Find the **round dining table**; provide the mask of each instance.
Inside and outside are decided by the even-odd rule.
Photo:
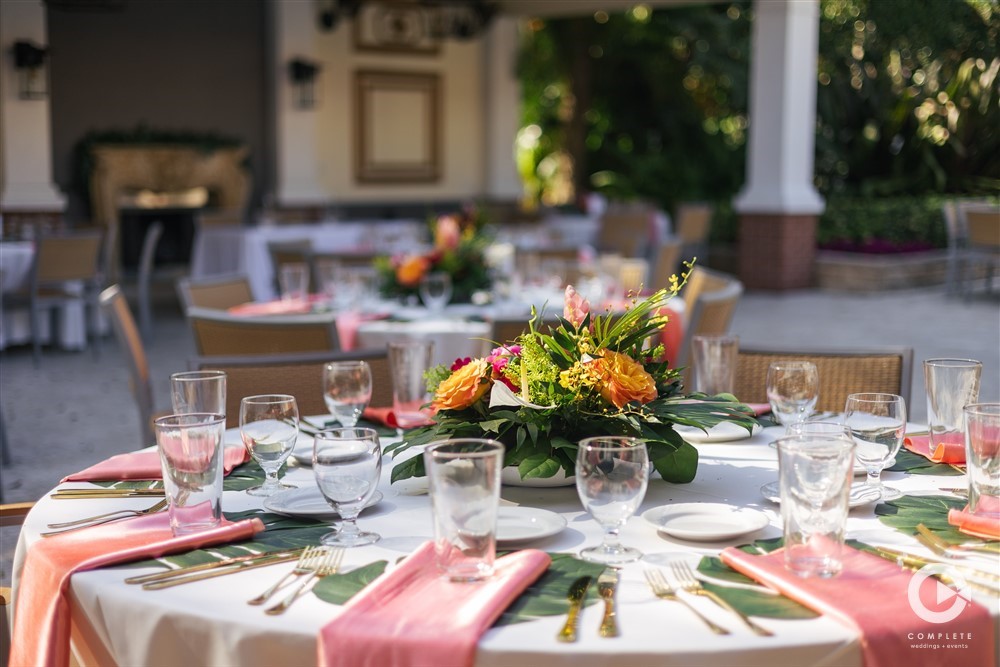
[[[777,479],[776,451],[769,444],[782,433],[781,427],[766,427],[733,440],[695,444],[701,458],[694,482],[671,485],[654,474],[642,505],[621,532],[621,541],[644,552],[642,560],[622,566],[617,596],[620,637],[599,637],[602,614],[599,604],[584,608],[576,643],[562,643],[555,639],[566,618],[563,613],[491,628],[480,638],[474,663],[481,667],[545,665],[659,667],[671,665],[765,666],[862,665],[859,633],[827,616],[795,620],[757,617],[756,622],[775,633],[769,637],[756,635],[731,614],[702,597],[688,600],[703,614],[732,631],[728,636],[714,635],[686,606],[654,597],[644,579],[644,569],[663,568],[675,558],[696,564],[702,556],[716,556],[723,548],[781,536],[780,508],[762,496],[761,487]],[[74,574],[70,584],[70,598],[79,641],[100,664],[135,665],[239,665],[243,667],[317,664],[317,634],[342,608],[307,594],[282,615],[270,616],[246,602],[292,569],[294,563],[285,563],[152,592],[123,582],[126,577],[158,570],[152,568],[110,567]],[[426,479],[413,478],[390,484],[391,457],[385,457],[380,486],[383,499],[360,514],[359,526],[382,536],[376,544],[348,549],[343,564],[348,571],[384,559],[391,565],[432,538],[433,530]],[[574,486],[541,487],[503,486],[502,507],[547,509],[563,518],[566,526],[512,543],[500,543],[499,549],[535,548],[553,553],[574,554],[601,541],[602,530],[583,508]],[[679,539],[664,532],[643,516],[682,503],[721,504],[765,519],[760,524],[747,520],[747,533],[713,540],[710,519],[698,540]],[[15,595],[32,594],[17,589],[18,576],[26,554],[48,524],[126,507],[139,509],[150,504],[149,500],[57,500],[42,497],[26,519],[15,556],[14,575]],[[846,536],[871,544],[928,554],[914,539],[879,522],[872,503],[850,511]],[[884,481],[910,494],[939,494],[965,483],[965,478],[885,472]],[[263,500],[241,491],[225,491],[222,504],[226,513],[263,508]],[[311,469],[305,464],[281,470],[285,481],[306,488],[314,485]],[[309,438],[303,437],[294,459],[308,460]],[[226,433],[227,444],[239,444],[237,429]],[[69,483],[58,488],[91,486],[85,483]],[[998,615],[994,599],[991,614]]]

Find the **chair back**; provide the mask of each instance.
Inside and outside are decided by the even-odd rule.
[[[152,427],[153,405],[153,397],[148,362],[140,334],[125,297],[118,285],[112,285],[101,293],[99,299],[101,307],[111,322],[115,336],[126,355],[130,377],[131,389],[139,411],[140,417],[142,439],[140,448],[155,444],[155,438]]]
[[[671,276],[677,274],[680,263],[682,245],[679,240],[668,240],[661,244],[658,248],[649,287],[655,291],[669,286]]]
[[[968,245],[972,248],[983,250],[1000,250],[1000,211],[984,209],[966,209],[965,214],[965,220],[967,228]]]
[[[603,252],[618,253],[625,257],[640,257],[645,256],[645,245],[648,241],[651,222],[652,211],[644,208],[626,210],[606,213],[600,219],[597,241],[598,248]]]
[[[676,359],[671,361],[675,367],[684,366],[689,363],[692,338],[697,335],[720,335],[728,332],[736,307],[743,292],[743,284],[734,278],[729,280],[719,289],[701,292],[694,301],[693,305],[685,314],[686,323],[682,342]]]
[[[709,238],[714,210],[713,205],[702,203],[682,203],[677,210],[675,229],[675,234],[682,242],[682,260],[689,261],[697,257],[703,262],[707,260]]]
[[[187,318],[193,333],[198,354],[203,356],[230,355],[252,355],[300,352],[328,352],[340,349],[334,317],[330,313],[280,316],[243,317],[231,315],[223,311],[193,307],[187,311]]]
[[[177,289],[178,295],[185,312],[193,307],[217,309],[222,310],[253,301],[252,288],[246,275],[236,275],[220,276],[197,280],[189,278],[183,278],[177,281]]]
[[[227,428],[239,427],[240,400],[246,396],[274,393],[293,395],[296,399],[300,416],[323,415],[329,413],[323,398],[323,371],[326,363],[344,360],[362,360],[368,362],[371,369],[373,393],[369,405],[375,407],[387,407],[392,405],[392,383],[386,349],[371,349],[346,352],[334,352],[212,357],[197,357],[189,361],[190,370],[221,370],[227,373],[227,397],[226,402]]]
[[[99,232],[82,232],[57,236],[43,236],[38,240],[35,263],[35,278],[40,285],[76,280],[95,282],[100,279],[103,234]]]
[[[695,303],[702,294],[717,291],[725,288],[737,280],[734,276],[709,269],[697,265],[688,272],[687,281],[681,293],[685,306],[685,312],[689,313],[693,310]]]
[[[860,349],[791,349],[781,350],[773,348],[744,347],[739,350],[734,394],[742,401],[752,403],[767,403],[766,382],[768,368],[772,362],[782,360],[798,360],[811,361],[817,365],[819,380],[819,394],[816,410],[823,412],[843,412],[848,394],[860,392],[880,392],[900,395],[909,404],[912,374],[913,349],[909,347],[891,347]]]

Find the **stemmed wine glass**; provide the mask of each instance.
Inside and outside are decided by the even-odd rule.
[[[323,382],[324,400],[329,411],[339,422],[342,427],[354,427],[372,397],[372,377],[368,362],[359,361],[339,361],[327,363],[324,370]]]
[[[779,423],[785,425],[805,421],[813,411],[818,400],[819,392],[818,369],[814,363],[806,361],[777,361],[770,364],[767,376],[766,391],[773,415]]]
[[[575,469],[577,491],[585,508],[604,530],[604,537],[601,545],[581,550],[580,555],[583,559],[604,564],[618,564],[638,560],[642,555],[640,550],[622,545],[618,538],[620,530],[641,504],[648,484],[649,464],[647,449],[644,441],[635,438],[616,436],[600,436],[583,439],[579,444]]]
[[[269,496],[279,491],[297,487],[279,482],[278,472],[282,464],[286,461],[294,446],[299,431],[299,416],[296,400],[292,395],[261,395],[245,397],[241,400],[240,417],[240,430],[242,441],[252,457],[265,472],[265,482],[261,485],[247,489],[247,494],[255,496]]]
[[[427,308],[432,311],[440,311],[447,305],[451,298],[452,294],[452,282],[449,274],[442,272],[434,272],[426,275],[421,281],[419,287],[419,294],[422,301]]]
[[[855,393],[848,396],[845,409],[845,423],[849,428],[856,444],[855,458],[865,467],[867,474],[866,484],[879,491],[881,500],[891,500],[901,497],[902,493],[897,489],[882,485],[880,475],[887,462],[895,456],[900,448],[904,439],[907,415],[905,401],[901,396],[884,393]]]
[[[314,436],[313,470],[316,483],[325,499],[342,519],[339,529],[325,535],[320,540],[323,545],[350,547],[374,543],[381,538],[378,534],[371,532],[362,532],[356,524],[357,517],[376,492],[381,472],[381,449],[378,433],[372,428],[336,428],[321,431]]]

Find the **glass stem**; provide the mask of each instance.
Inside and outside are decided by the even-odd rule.
[[[265,478],[263,486],[266,487],[273,487],[279,485],[278,476],[278,468],[264,468]]]
[[[866,484],[875,488],[881,489],[882,486],[880,481],[881,469],[878,469],[873,472],[870,468],[867,472]]]
[[[619,532],[619,528],[616,527],[604,528],[603,547],[605,551],[615,551],[620,547]]]
[[[338,531],[340,535],[353,536],[360,534],[360,531],[356,523],[356,516],[354,517],[342,517],[342,521],[339,525],[339,529]]]

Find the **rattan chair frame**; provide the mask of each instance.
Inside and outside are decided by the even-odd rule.
[[[843,412],[848,394],[860,392],[882,392],[900,395],[909,404],[912,380],[913,352],[912,347],[887,347],[844,349],[781,349],[765,347],[742,347],[739,351],[734,393],[740,400],[750,403],[767,403],[766,382],[768,368],[772,362],[784,360],[810,360],[818,366],[820,387],[816,410],[822,412]]]
[[[221,276],[216,276],[196,280],[189,277],[179,279],[176,284],[177,294],[185,313],[193,307],[223,310],[253,301],[252,288],[248,277],[243,274],[229,274]]]
[[[720,288],[710,291],[704,291],[698,294],[689,310],[685,311],[685,326],[683,340],[676,359],[671,361],[675,367],[687,366],[689,360],[693,337],[697,335],[720,335],[728,332],[737,306],[744,290],[742,282],[734,278],[729,278]]]
[[[262,355],[248,355],[192,358],[187,365],[192,370],[219,370],[227,372],[227,428],[239,427],[240,401],[245,396],[263,394],[287,394],[295,396],[300,416],[328,414],[323,397],[323,371],[325,364],[333,361],[352,360],[365,360],[371,368],[373,391],[369,405],[375,407],[387,407],[392,405],[392,382],[386,348],[351,351]]]
[[[339,341],[334,316],[330,313],[279,316],[244,317],[232,315],[223,311],[193,307],[187,311],[187,318],[194,335],[197,353],[202,356],[268,354],[334,351],[339,349]]]

